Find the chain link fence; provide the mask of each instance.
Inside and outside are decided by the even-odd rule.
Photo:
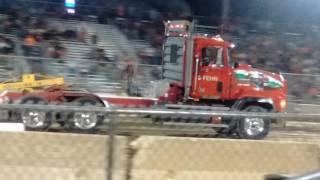
[[[76,62],[68,59],[57,59],[37,57],[11,56],[0,56],[2,63],[0,66],[0,79],[4,81],[13,77],[21,76],[24,73],[36,72],[49,75],[65,77],[66,82],[73,84],[76,87],[86,89],[92,92],[122,94],[127,94],[131,96],[154,97],[160,93],[155,93],[155,89],[160,88],[156,86],[158,81],[162,80],[162,66],[157,65],[139,64],[131,64],[127,62],[113,62],[97,61],[90,59],[80,59]],[[284,73],[284,77],[288,80],[288,90],[289,100],[295,102],[310,103],[315,104],[319,103],[320,75],[314,74],[306,74]]]
[[[187,179],[262,179],[268,174],[284,174],[295,175],[300,174],[318,169],[320,165],[319,158],[319,139],[317,133],[310,134],[314,139],[306,144],[305,134],[310,132],[303,126],[298,130],[293,131],[289,128],[285,129],[274,129],[269,137],[264,141],[232,139],[220,139],[214,138],[217,130],[204,121],[200,117],[211,117],[215,115],[238,117],[279,117],[295,119],[300,122],[307,118],[313,117],[315,123],[311,124],[313,132],[319,132],[320,128],[318,121],[320,114],[306,114],[248,113],[217,111],[184,111],[157,109],[133,109],[94,107],[79,107],[72,103],[59,106],[55,105],[45,105],[33,102],[21,105],[13,104],[0,104],[1,111],[11,109],[16,118],[12,123],[25,123],[27,132],[21,133],[14,133],[0,132],[0,139],[2,143],[0,162],[0,178],[12,180],[23,179],[40,179],[49,180],[53,179],[88,180],[113,180],[170,179],[174,180]],[[49,129],[50,133],[30,131],[42,131],[33,126],[42,116],[49,118],[61,111],[60,117],[65,117],[64,121],[51,121],[53,128]],[[90,123],[97,125],[96,116],[103,116],[100,131],[86,128],[91,127]],[[173,121],[153,121],[159,114],[166,119],[171,117]],[[284,132],[297,136],[302,139],[284,138]],[[45,111],[46,115],[38,115]],[[63,130],[56,126],[64,126]],[[23,115],[28,111],[28,116]],[[31,120],[32,116],[37,118]]]
[[[131,180],[168,179],[173,180],[190,179],[217,179],[221,180],[236,179],[266,179],[265,176],[269,174],[300,175],[320,169],[319,154],[319,138],[313,140],[306,143],[303,138],[299,142],[293,138],[284,140],[281,134],[277,131],[265,141],[230,139],[219,139],[202,135],[204,129],[192,124],[184,128],[174,125],[158,127],[158,134],[155,129],[156,125],[149,126],[146,119],[138,117],[129,116],[133,111],[128,112],[111,109],[87,108],[86,111],[98,112],[103,111],[110,113],[106,121],[107,125],[104,132],[96,135],[74,131],[54,133],[33,132],[15,133],[0,132],[1,147],[0,168],[0,179],[19,180],[39,179],[44,180],[58,179],[75,180]],[[58,111],[83,111],[74,107],[62,108],[49,106],[48,109],[54,109]],[[30,108],[35,105],[15,107],[21,110]],[[187,130],[197,137],[187,137]],[[43,109],[48,108],[40,105],[38,108]],[[145,127],[139,131],[136,127]],[[127,128],[129,123],[132,129]]]

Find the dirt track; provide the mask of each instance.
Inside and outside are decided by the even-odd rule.
[[[163,136],[141,136],[131,140],[127,137],[116,136],[115,154],[115,180],[125,179],[129,173],[132,180],[186,180],[219,179],[223,180],[232,179],[261,179],[265,174],[274,173],[303,173],[320,167],[319,154],[320,135],[316,132],[292,131],[286,131],[274,130],[266,140],[256,141],[204,138],[169,137]],[[56,179],[77,180],[105,179],[108,159],[108,136],[55,133],[35,133],[31,132],[21,133],[8,133],[0,132],[0,139],[2,143],[0,163],[0,179],[17,180],[30,179],[52,180]],[[129,153],[131,148],[133,153]]]
[[[297,122],[292,121],[292,122],[288,121],[285,128],[276,128],[272,129],[270,134],[269,135],[266,139],[266,140],[285,141],[308,142],[320,142],[320,123],[306,122],[301,122],[297,121]]]

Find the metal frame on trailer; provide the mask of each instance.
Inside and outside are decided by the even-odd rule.
[[[279,118],[289,120],[295,120],[304,121],[304,119],[318,119],[314,122],[320,122],[320,113],[275,113],[271,112],[263,113],[255,113],[235,111],[214,111],[192,110],[184,110],[162,109],[163,108],[155,109],[151,109],[129,108],[119,108],[115,107],[111,108],[99,107],[86,107],[59,105],[47,105],[25,104],[0,104],[0,110],[30,110],[28,109],[37,110],[47,111],[62,112],[88,112],[109,114],[136,115],[164,115],[187,116],[191,117],[193,116],[210,117],[214,116],[235,117],[252,117]]]

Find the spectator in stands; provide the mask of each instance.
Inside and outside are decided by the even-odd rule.
[[[6,19],[3,23],[3,29],[4,33],[9,34],[12,32],[12,26],[13,26],[12,22],[8,19]]]
[[[100,48],[98,48],[97,51],[96,61],[98,61],[100,65],[106,64],[103,62],[112,62],[106,55],[105,57],[105,53],[104,49]]]
[[[43,57],[43,53],[42,47],[37,40],[34,34],[28,34],[23,40],[23,45],[22,47],[24,51],[24,55],[26,56],[30,56],[31,57],[26,59],[29,64],[30,64],[31,70],[34,73],[46,73],[45,68],[43,67],[44,61],[43,63],[43,59],[40,58]]]
[[[60,33],[57,28],[58,27],[52,26],[48,26],[50,27],[47,27],[45,32],[43,34],[43,39],[46,40],[55,40],[57,37],[58,39],[58,37]]]
[[[86,39],[88,35],[88,27],[85,22],[82,22],[78,27],[77,32],[79,41],[84,42],[82,43],[86,43]]]
[[[4,54],[16,54],[14,52],[15,46],[14,42],[10,39],[9,38],[5,38],[5,42],[6,42],[8,46],[4,49]]]
[[[124,51],[119,63],[122,65],[120,66],[121,72],[121,78],[122,80],[126,80],[126,79],[128,80],[132,78],[133,76],[134,70],[133,66],[134,64],[134,60],[130,57],[129,56],[127,52],[125,51]]]
[[[30,54],[34,47],[36,46],[37,42],[35,37],[33,36],[35,35],[29,34],[23,39],[23,45],[24,55],[26,56],[30,56]]]
[[[13,51],[14,47],[13,42],[9,40],[9,39],[2,36],[0,36],[0,54],[3,55],[13,55]],[[14,64],[11,57],[4,56],[0,56],[0,64],[5,66],[8,67],[10,66],[12,68]]]
[[[9,39],[2,36],[0,36],[0,53],[3,54],[7,55],[8,54],[13,53],[14,47],[14,46],[13,42]]]
[[[60,63],[63,63],[67,52],[66,48],[58,41],[53,41],[49,42],[49,44],[47,48],[47,53],[49,57],[56,59],[58,59],[59,64]]]
[[[118,64],[117,65],[120,70],[120,78],[125,89],[127,89],[127,94],[131,88],[130,88],[132,84],[132,80],[134,76],[134,59],[131,58],[126,51],[123,51],[121,56],[119,56],[117,60],[118,62]]]
[[[111,68],[110,64],[107,63],[113,62],[109,59],[109,58],[105,56],[105,54],[104,49],[100,48],[93,48],[89,55],[89,58],[93,60],[93,63],[91,65],[91,71],[93,72],[97,72],[106,73],[108,68]]]
[[[97,46],[98,42],[98,36],[95,34],[94,33],[91,37],[91,43],[93,46]]]
[[[120,29],[124,30],[128,30],[126,28],[128,24],[127,18],[127,14],[126,10],[127,11],[126,7],[122,4],[118,4],[116,7],[115,12],[115,16],[116,16],[115,18],[116,22]]]
[[[147,48],[142,49],[139,53],[139,56],[141,59],[142,60],[141,63],[146,64],[153,64],[152,60],[155,55],[155,48],[151,47]]]
[[[122,4],[118,4],[120,5],[117,5],[116,9],[116,13],[117,17],[124,18],[126,14],[126,9],[124,5]]]
[[[69,40],[72,39],[76,39],[77,35],[76,31],[75,31],[71,29],[68,29],[63,32],[62,33],[62,37]]]

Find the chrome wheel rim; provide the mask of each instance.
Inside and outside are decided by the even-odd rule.
[[[46,124],[46,113],[42,111],[27,111],[22,114],[22,120],[24,125],[29,128],[40,128],[45,126]]]
[[[97,124],[98,120],[97,115],[95,113],[85,112],[78,112],[74,114],[74,124],[77,128],[81,129],[85,129],[85,130],[94,128]]]
[[[263,119],[261,118],[245,118],[244,121],[244,129],[247,134],[251,136],[256,136],[263,132],[265,128],[265,123]]]

